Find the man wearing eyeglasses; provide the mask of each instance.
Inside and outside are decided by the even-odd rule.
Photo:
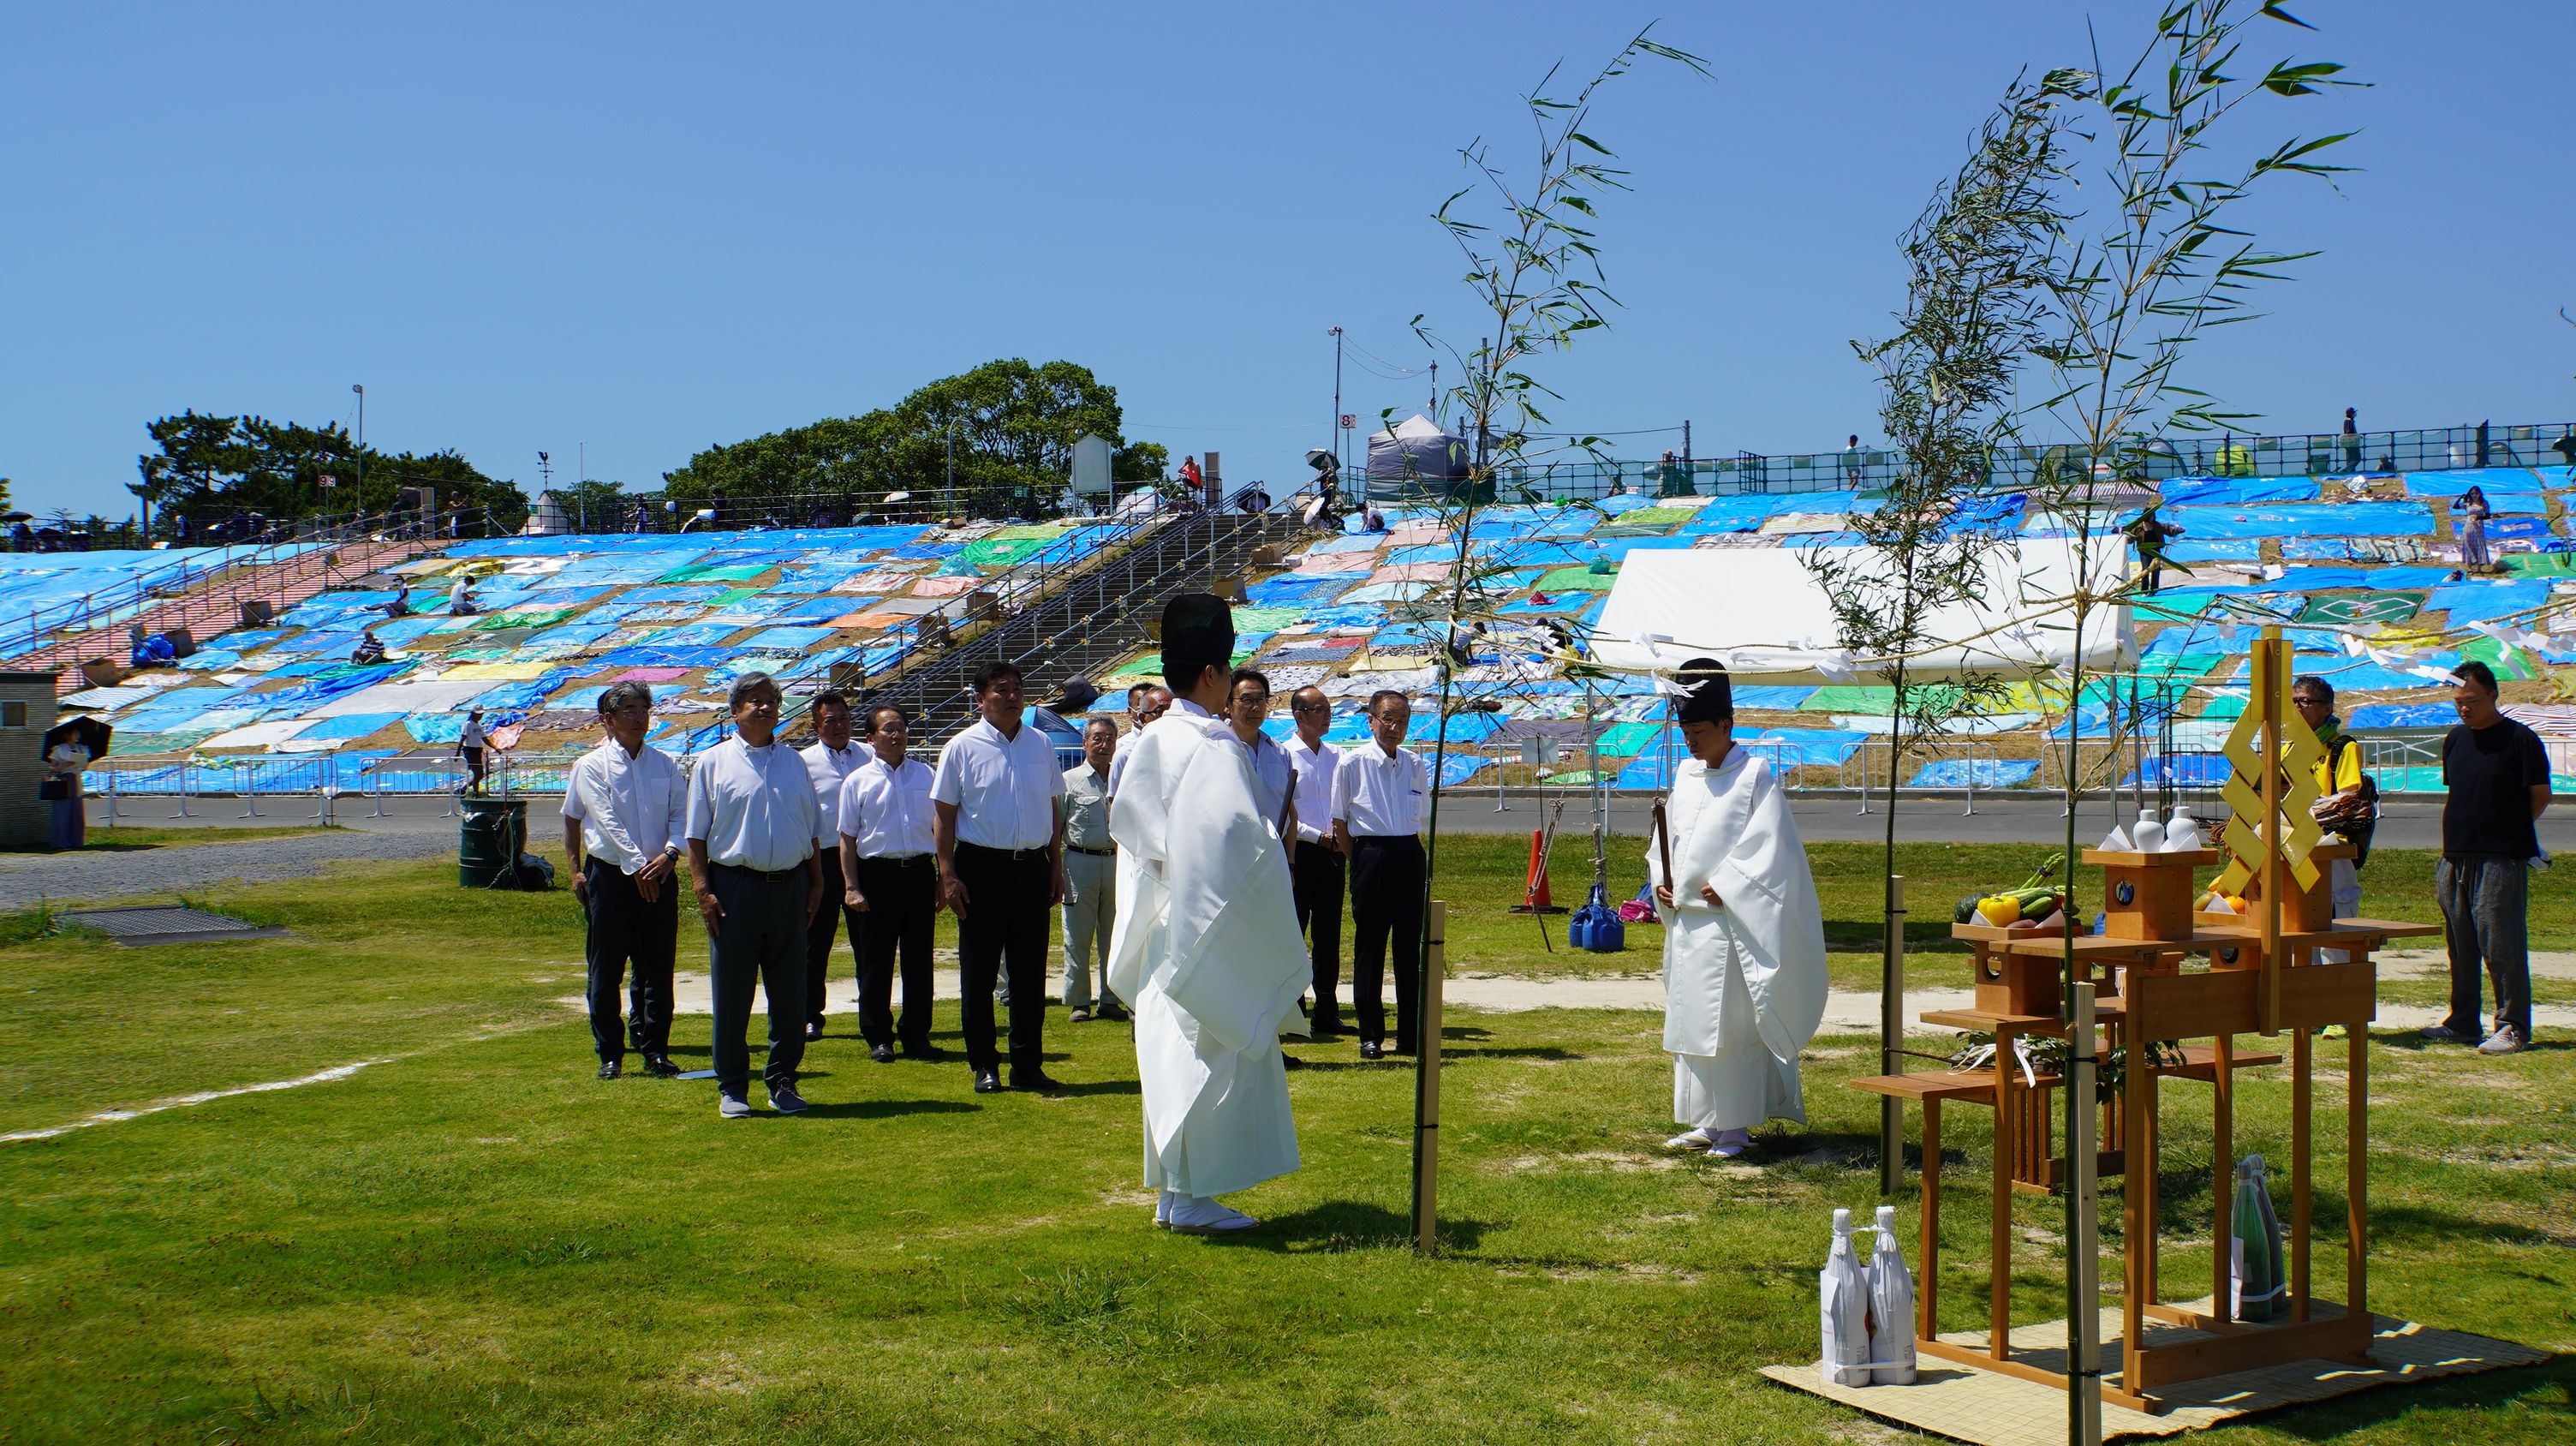
[[[1340,750],[1323,742],[1331,723],[1331,700],[1317,687],[1307,686],[1292,693],[1291,706],[1295,735],[1285,750],[1295,775],[1295,796],[1312,802],[1299,812],[1289,854],[1297,923],[1307,942],[1312,974],[1311,1035],[1318,1038],[1344,1032],[1338,1001],[1346,865],[1330,817]]]

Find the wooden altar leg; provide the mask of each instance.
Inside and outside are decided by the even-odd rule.
[[[2234,1319],[2230,1296],[2235,1281],[2231,1253],[2234,1152],[2232,1131],[2233,1035],[2215,1035],[2213,1152],[2214,1248],[2211,1316],[2223,1322]]]
[[[2010,1256],[2013,1157],[2018,1123],[2018,1097],[2022,1092],[2015,1088],[2013,1036],[1997,1031],[1995,1110],[1990,1243],[1989,1355],[1998,1361],[2009,1358]]]
[[[1936,1098],[1923,1099],[1921,1228],[1919,1253],[1921,1266],[1918,1278],[1918,1338],[1931,1340],[1938,1335],[1940,1160],[1941,1142],[1941,1101]]]
[[[2311,1128],[2313,1043],[2311,1035],[2304,1027],[2292,1030],[2292,1207],[2290,1227],[2291,1265],[2291,1319],[2302,1323],[2310,1318]]]
[[[2152,1297],[2156,1218],[2152,1192],[2153,1170],[2153,1122],[2152,1071],[2134,1049],[2128,1057],[2123,1092],[2127,1136],[2124,1163],[2124,1272],[2122,1314],[2122,1386],[2131,1392],[2137,1391],[2144,1306]]]
[[[2367,1180],[2368,1088],[2368,1029],[2366,1023],[2350,1027],[2346,1150],[2347,1156],[2348,1234],[2345,1309],[2352,1314],[2368,1318],[2366,1253],[2368,1232]]]

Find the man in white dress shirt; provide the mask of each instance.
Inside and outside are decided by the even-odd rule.
[[[933,998],[933,932],[939,904],[931,768],[908,757],[908,719],[901,708],[881,703],[868,711],[870,756],[845,779],[836,810],[839,854],[846,881],[842,902],[851,912],[854,951],[859,953],[859,1025],[875,1062],[890,1063],[897,1043],[905,1055],[923,1060],[939,1057],[931,1041]],[[901,1017],[892,1015],[891,995],[899,954],[902,985]]]
[[[1279,830],[1283,839],[1293,836],[1290,804],[1296,773],[1285,752],[1264,731],[1271,693],[1266,675],[1252,668],[1235,668],[1229,677],[1224,717],[1211,723],[1211,737],[1221,732],[1243,745],[1251,755],[1264,816]]]
[[[1209,711],[1226,704],[1234,629],[1223,599],[1190,593],[1167,604],[1160,633],[1166,676],[1179,700],[1133,750],[1126,787],[1112,800],[1112,826],[1120,848],[1119,900],[1111,963],[1112,987],[1132,1002],[1145,1133],[1145,1183],[1158,1191],[1156,1223],[1184,1233],[1217,1234],[1249,1228],[1257,1222],[1215,1198],[1298,1168],[1299,1159],[1279,1034],[1294,1023],[1307,969],[1294,935],[1294,910],[1277,822],[1268,815],[1249,752]]]
[[[698,758],[689,780],[686,834],[700,914],[709,932],[714,1019],[712,1054],[724,1118],[749,1116],[746,1032],[755,987],[768,999],[769,1045],[763,1074],[772,1105],[780,1114],[800,1114],[807,1106],[794,1086],[805,1045],[804,957],[808,922],[821,901],[822,876],[815,860],[816,802],[811,779],[799,757],[775,739],[782,702],[780,687],[767,673],[750,672],[734,681],[728,696],[735,733]]]
[[[1345,1031],[1339,1005],[1341,932],[1345,886],[1345,862],[1331,816],[1341,750],[1323,741],[1331,725],[1331,701],[1319,687],[1307,686],[1292,694],[1291,707],[1296,733],[1284,751],[1296,773],[1295,795],[1303,802],[1296,819],[1295,840],[1290,844],[1292,881],[1299,929],[1308,942],[1313,1000],[1309,1034],[1319,1039]]]
[[[1140,740],[1144,729],[1165,715],[1174,703],[1173,695],[1167,688],[1144,684],[1130,712],[1131,728],[1118,742],[1109,773],[1109,790],[1114,797],[1128,755]]]
[[[971,681],[980,719],[944,744],[932,784],[942,899],[958,918],[963,1032],[976,1092],[991,1093],[1001,1089],[993,996],[1002,971],[1008,969],[1011,1087],[1049,1092],[1059,1087],[1042,1069],[1050,913],[1062,897],[1060,797],[1064,782],[1048,737],[1024,723],[1024,689],[1018,666],[999,659],[980,668]]]
[[[570,769],[562,811],[573,892],[586,917],[587,999],[602,1080],[619,1077],[629,1039],[651,1075],[674,1078],[680,1071],[667,1055],[672,1013],[678,886],[675,876],[686,803],[686,783],[673,759],[643,742],[651,724],[651,690],[640,682],[620,682],[603,689],[597,705],[606,737]],[[619,990],[631,967],[631,1019],[620,1021]]]
[[[842,903],[846,889],[838,840],[839,800],[845,778],[871,756],[868,748],[852,739],[852,712],[845,694],[827,689],[809,703],[809,715],[818,740],[799,752],[811,778],[817,803],[817,861],[823,876],[824,904],[815,911],[808,928],[806,958],[807,1040],[819,1040],[824,1028],[830,958],[839,927],[845,916],[854,959],[859,951],[860,920]]]
[[[1395,956],[1396,1052],[1412,1053],[1416,1046],[1416,997],[1426,857],[1419,835],[1428,807],[1427,769],[1419,757],[1401,748],[1409,730],[1410,707],[1403,693],[1382,689],[1369,699],[1372,741],[1346,751],[1337,768],[1332,823],[1350,865],[1353,942],[1352,995],[1364,1059],[1381,1059],[1386,1044],[1382,986],[1391,936]]]

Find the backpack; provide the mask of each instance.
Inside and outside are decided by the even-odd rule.
[[[2379,809],[2379,790],[2374,778],[2365,771],[2360,773],[2359,789],[2348,809],[2319,821],[2354,845],[2356,850],[2355,869],[2366,866]],[[2337,772],[2343,748],[2357,746],[2357,739],[2340,733],[2329,746],[2327,775],[2330,782]]]

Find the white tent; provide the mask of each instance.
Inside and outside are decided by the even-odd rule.
[[[1593,634],[1594,655],[1611,667],[1636,671],[1671,670],[1693,656],[1714,656],[1739,676],[1780,683],[1875,680],[1876,660],[1843,653],[1829,596],[1800,553],[1783,547],[1632,551],[1628,553]],[[2026,538],[1993,554],[1986,565],[1988,594],[1981,604],[1943,609],[1927,625],[1931,635],[1954,642],[1915,658],[1908,669],[1914,677],[1932,678],[1984,671],[2015,673],[2061,668],[2072,659],[2071,591],[2077,568],[2073,546],[2064,538]],[[2135,635],[2128,607],[2108,607],[2089,614],[2083,650],[2086,668],[2101,668],[2136,659]],[[2095,540],[2092,564],[2095,591],[2106,591],[2127,573],[2126,547]],[[1835,549],[1860,565],[1887,565],[1875,549]]]

